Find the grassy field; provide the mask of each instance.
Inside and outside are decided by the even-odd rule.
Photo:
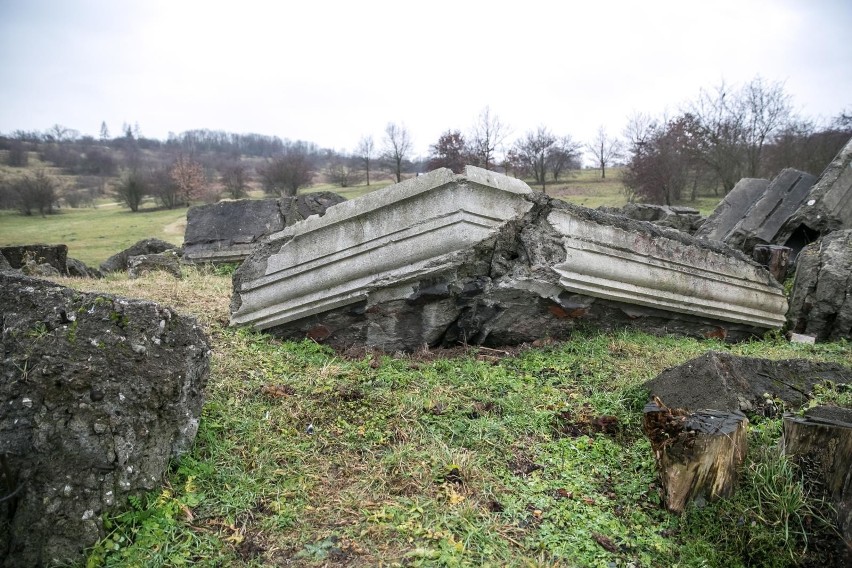
[[[816,345],[790,344],[776,335],[739,345],[628,333],[577,333],[568,341],[505,351],[473,348],[393,357],[372,352],[348,358],[310,341],[284,342],[248,330],[227,328],[230,278],[210,269],[186,268],[184,279],[153,275],[133,281],[118,275],[104,280],[56,279],[75,288],[157,300],[197,317],[212,339],[212,371],[195,448],[172,467],[163,489],[127,506],[127,510],[105,520],[110,534],[91,551],[87,566],[578,566],[583,567],[792,566],[805,559],[820,565],[820,535],[825,535],[817,503],[807,497],[794,469],[777,453],[780,419],[752,419],[749,456],[736,497],[672,515],[663,510],[651,449],[639,426],[646,395],[641,384],[665,369],[712,349],[768,358],[803,358],[852,364],[852,351],[846,342]],[[828,386],[819,392],[820,401],[852,406],[852,392]],[[596,416],[617,416],[615,427],[604,432],[594,427]]]
[[[163,210],[159,209],[142,209],[136,214],[116,204],[107,203],[95,208],[61,208],[57,214],[44,217],[36,216],[26,217],[11,211],[0,211],[0,245],[31,244],[37,243],[54,244],[67,244],[70,256],[96,267],[110,256],[145,238],[154,237],[180,245],[183,241],[185,225],[186,209]]]

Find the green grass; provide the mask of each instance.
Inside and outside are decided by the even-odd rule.
[[[173,466],[164,489],[128,503],[125,511],[107,519],[110,534],[90,553],[89,566],[319,566],[332,565],[371,566],[792,566],[805,555],[805,534],[819,529],[816,504],[803,490],[794,469],[778,458],[774,448],[780,435],[780,420],[754,420],[743,486],[733,499],[712,503],[677,516],[663,511],[653,457],[639,424],[646,395],[640,385],[663,370],[713,349],[769,358],[799,357],[852,364],[852,350],[846,342],[816,345],[790,344],[776,335],[736,345],[633,333],[578,333],[566,342],[508,353],[486,349],[458,351],[448,357],[431,353],[395,357],[370,353],[349,359],[313,342],[283,342],[250,330],[226,328],[230,279],[207,270],[187,268],[185,279],[147,277],[134,281],[118,275],[104,281],[60,279],[76,287],[160,300],[198,317],[213,339],[212,371],[194,450]],[[612,433],[571,431],[601,414],[619,417]],[[848,391],[827,387],[818,393],[823,400],[852,405]]]
[[[106,205],[96,208],[61,208],[58,214],[42,217],[38,216],[26,217],[12,211],[0,211],[0,245],[11,245],[40,243],[51,244],[66,244],[69,250],[68,255],[95,267],[112,255],[145,238],[155,237],[179,245],[183,243],[186,209],[161,210],[141,209],[137,214],[117,205]]]

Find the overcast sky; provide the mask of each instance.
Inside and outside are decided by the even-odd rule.
[[[405,123],[418,153],[425,155],[442,132],[452,128],[467,132],[485,105],[512,129],[510,140],[540,125],[585,142],[603,125],[612,133],[620,133],[628,116],[637,111],[658,115],[677,111],[680,105],[722,82],[739,85],[759,75],[769,82],[783,82],[799,114],[827,119],[852,106],[852,0],[585,1],[495,0],[358,1],[348,0],[253,1],[175,0],[0,0],[0,132],[44,130],[57,123],[97,137],[102,120],[116,136],[124,123],[138,123],[143,136],[165,139],[169,133],[202,128],[306,140],[338,150],[352,150],[362,135],[373,135],[379,146],[387,122]]]

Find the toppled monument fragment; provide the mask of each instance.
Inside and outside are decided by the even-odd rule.
[[[697,239],[680,232],[571,205],[534,192],[522,181],[470,166],[461,177],[444,168],[330,208],[323,217],[313,217],[264,238],[234,276],[231,324],[267,329],[283,337],[308,337],[344,348],[361,344],[391,351],[464,343],[488,345],[516,344],[546,337],[565,337],[578,326],[591,325],[606,329],[634,327],[657,333],[674,333],[737,339],[783,325],[786,302],[781,289],[765,269],[722,244]]]
[[[214,204],[191,207],[187,213],[187,223],[184,240],[184,257],[187,261],[217,263],[240,262],[248,256],[255,244],[261,237],[281,230],[285,227],[314,215],[321,215],[332,205],[345,201],[343,197],[330,192],[319,192],[277,199],[225,201]]]
[[[792,248],[798,252],[806,245],[835,230],[852,229],[852,139],[850,139],[823,172],[810,191],[803,205],[791,215],[777,233],[775,242]]]
[[[789,325],[793,332],[814,336],[821,341],[842,339],[852,339],[852,229],[832,232],[818,241],[807,246],[799,254],[788,314]]]
[[[742,178],[717,206],[713,212],[696,232],[695,236],[720,241],[724,241],[751,207],[766,191],[769,185],[769,180],[758,178]]]
[[[817,179],[810,174],[792,169],[785,169],[769,183],[765,180],[743,178],[725,198],[695,235],[699,237],[722,241],[750,255],[755,245],[770,244],[790,247],[793,259],[803,247],[832,231],[852,228],[852,140],[851,138]]]
[[[139,241],[130,247],[110,257],[100,265],[100,271],[105,273],[110,272],[123,271],[128,269],[128,262],[130,257],[146,255],[157,254],[170,250],[179,250],[178,246],[160,239],[152,238],[148,238]],[[183,253],[178,251],[179,256]]]
[[[2,325],[0,372],[0,553],[6,567],[68,565],[82,561],[84,550],[105,535],[100,516],[126,506],[128,495],[140,496],[159,487],[170,460],[190,450],[198,428],[210,357],[207,339],[192,318],[181,316],[158,304],[101,294],[81,293],[49,282],[11,273],[0,273],[0,321]]]
[[[742,218],[722,240],[731,246],[750,254],[756,244],[784,244],[777,241],[778,232],[784,223],[806,202],[808,194],[816,179],[813,175],[790,168],[781,171],[769,184],[766,190],[745,213]]]

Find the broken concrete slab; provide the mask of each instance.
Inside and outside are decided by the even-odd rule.
[[[150,302],[76,291],[51,282],[12,273],[0,273],[0,320],[2,324],[0,371],[0,549],[0,564],[6,567],[76,565],[84,561],[84,551],[109,532],[101,521],[125,507],[129,496],[140,497],[160,487],[171,460],[190,451],[198,429],[211,356],[208,340],[193,318],[178,315],[166,307]]]
[[[786,305],[782,290],[765,269],[722,244],[698,239],[680,232],[571,205],[533,191],[522,181],[470,166],[461,177],[444,168],[330,208],[324,217],[313,217],[265,238],[234,276],[231,324],[267,329],[283,337],[308,337],[344,348],[355,345],[409,351],[428,346],[468,343],[488,345],[516,344],[546,337],[564,337],[579,326],[593,325],[604,329],[639,328],[654,332],[739,339],[783,324]]]
[[[288,226],[314,215],[324,215],[325,209],[346,199],[332,192],[318,192],[278,199],[230,201],[192,207],[187,211],[187,223],[184,240],[184,260],[192,262],[227,263],[243,261],[261,237],[279,231]]]
[[[187,222],[184,239],[184,254],[187,261],[221,263],[242,261],[250,252],[254,244],[260,236],[281,230],[285,226],[280,214],[277,199],[253,200],[246,199],[191,207],[187,212]]]
[[[0,247],[0,251],[7,260],[13,269],[22,269],[27,263],[36,265],[45,264],[50,265],[61,275],[67,275],[67,261],[68,247],[64,244],[55,245],[41,244],[33,244],[29,245],[19,245]]]
[[[745,212],[743,217],[723,239],[729,245],[750,254],[756,244],[784,244],[777,241],[778,232],[787,221],[807,200],[810,190],[816,180],[815,176],[792,168],[788,168],[781,171],[769,184],[762,196]]]
[[[668,407],[689,410],[711,409],[725,411],[739,411],[773,416],[785,409],[798,409],[806,403],[815,385],[828,381],[838,384],[852,384],[852,369],[835,363],[817,362],[800,359],[774,360],[739,356],[724,352],[710,351],[679,366],[667,369],[655,378],[645,383],[651,394],[662,400]],[[784,405],[777,404],[779,399]]]
[[[599,207],[598,210],[607,213],[622,215],[632,219],[651,222],[661,226],[672,228],[686,233],[693,234],[701,227],[705,220],[698,209],[681,206],[669,206],[665,205],[629,203],[621,208],[605,207]]]
[[[803,205],[791,215],[777,233],[776,242],[792,248],[798,252],[806,245],[817,240],[821,236],[840,229],[852,229],[852,139],[850,139],[821,174],[809,193]]]
[[[104,273],[127,270],[128,266],[128,259],[133,256],[157,254],[170,250],[176,250],[179,256],[183,253],[177,245],[155,238],[149,238],[141,240],[124,250],[110,257],[100,265],[100,271]]]
[[[852,229],[831,232],[818,241],[807,246],[799,254],[788,314],[788,319],[791,330],[797,333],[815,336],[820,341],[843,339],[852,339]]]
[[[719,204],[713,212],[696,232],[695,236],[720,241],[725,241],[726,237],[731,233],[743,216],[765,192],[769,185],[769,180],[758,178],[742,178]]]

